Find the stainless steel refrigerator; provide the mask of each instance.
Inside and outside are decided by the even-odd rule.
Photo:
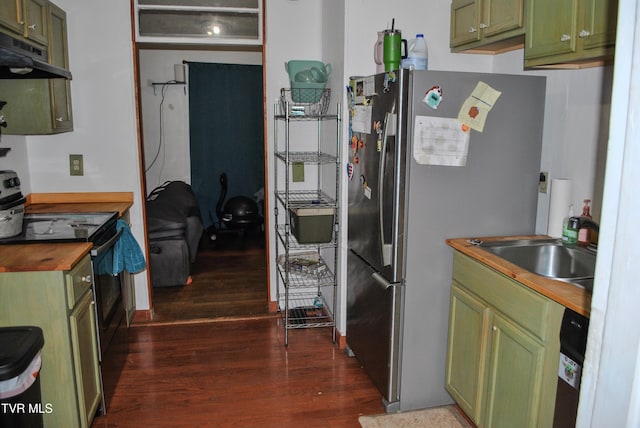
[[[444,243],[447,238],[529,234],[535,231],[546,81],[544,77],[456,72],[404,70],[355,79],[351,81],[352,112],[348,171],[347,350],[355,355],[380,391],[387,412],[437,406],[454,402],[445,390],[445,363],[453,250]]]

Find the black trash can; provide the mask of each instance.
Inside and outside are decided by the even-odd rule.
[[[39,373],[41,365],[41,359],[40,354],[44,344],[43,331],[38,327],[26,326],[24,327],[6,327],[0,328],[0,428],[30,428],[43,426],[43,414],[46,409],[41,400],[40,379]]]

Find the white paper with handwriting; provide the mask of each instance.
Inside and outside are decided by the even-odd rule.
[[[417,163],[431,165],[461,166],[465,166],[468,152],[469,132],[464,132],[456,118],[445,118],[426,116],[416,116],[414,125],[413,156]]]

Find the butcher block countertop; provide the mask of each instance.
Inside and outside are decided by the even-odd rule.
[[[541,235],[529,235],[525,236],[483,237],[448,239],[447,244],[457,250],[517,281],[554,301],[583,315],[589,317],[591,304],[591,293],[577,286],[561,281],[541,276],[525,270],[490,252],[485,250],[481,247],[471,244],[468,240],[480,240],[486,242],[491,242],[503,240],[530,239],[549,239],[549,236]]]
[[[49,243],[0,245],[0,272],[18,272],[64,270],[71,270],[90,250],[93,244],[85,242],[77,243]],[[52,193],[32,194],[28,195],[25,207],[27,213],[92,212],[118,212],[121,217],[133,204],[133,192],[92,192],[90,193]]]

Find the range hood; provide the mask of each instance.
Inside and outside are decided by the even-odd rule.
[[[6,34],[0,33],[0,79],[41,79],[60,78],[71,79],[71,74],[69,71],[57,66],[48,63],[48,55],[46,51],[14,38]]]

